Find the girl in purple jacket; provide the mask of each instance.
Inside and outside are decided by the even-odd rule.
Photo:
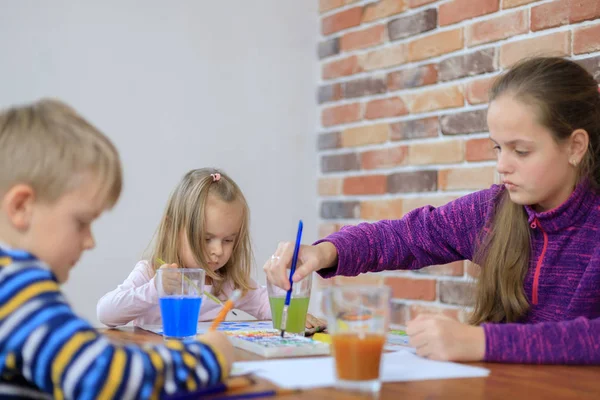
[[[361,273],[400,269],[411,270],[468,258],[481,266],[470,324],[464,324],[442,315],[421,315],[407,324],[411,343],[419,355],[438,360],[560,364],[600,364],[600,96],[595,79],[574,61],[552,57],[528,59],[519,63],[498,79],[491,90],[487,119],[491,142],[497,154],[497,169],[503,184],[465,196],[438,208],[428,206],[413,210],[401,219],[346,227],[311,246],[301,246],[299,259],[303,264],[297,268],[293,280],[298,281],[315,270],[325,277],[337,275],[355,276]],[[293,250],[293,244],[282,243],[264,267],[269,280],[284,288],[289,286],[286,276]]]

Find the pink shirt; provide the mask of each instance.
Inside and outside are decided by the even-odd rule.
[[[110,327],[121,326],[133,321],[134,326],[161,325],[161,318],[157,291],[154,281],[155,272],[146,259],[138,262],[126,280],[114,290],[106,294],[97,303],[97,316],[100,322]],[[260,320],[271,320],[271,315],[269,301],[266,287],[260,286],[252,279],[250,285],[258,289],[249,291],[246,295],[235,303],[235,308],[244,311]],[[203,295],[199,321],[209,321],[214,319],[223,307]],[[223,302],[227,300],[234,290],[232,282],[226,282],[221,295],[217,297]],[[211,293],[212,285],[205,285],[204,290]]]

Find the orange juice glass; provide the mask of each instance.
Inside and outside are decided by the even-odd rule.
[[[380,372],[382,355],[389,324],[390,310],[390,288],[386,286],[360,285],[332,286],[324,291],[324,304],[328,320],[328,330],[331,334],[332,348],[335,363],[337,382],[336,386],[340,389],[378,394],[381,387]]]

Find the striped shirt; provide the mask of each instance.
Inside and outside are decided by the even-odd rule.
[[[0,248],[0,398],[5,398],[106,399],[161,398],[165,395],[195,390],[218,383],[225,378],[224,357],[202,342],[183,344],[174,340],[165,345],[140,347],[132,345],[121,346],[110,343],[108,339],[99,333],[86,321],[76,316],[62,294],[55,276],[45,264],[26,252]]]

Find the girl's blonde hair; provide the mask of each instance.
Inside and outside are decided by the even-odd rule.
[[[246,200],[239,186],[225,173],[216,169],[208,168],[190,170],[175,188],[168,201],[166,208],[155,237],[151,260],[154,269],[160,268],[161,260],[183,266],[183,262],[179,250],[181,246],[180,237],[182,231],[186,236],[195,260],[212,280],[213,286],[213,294],[219,296],[222,292],[224,283],[231,280],[235,288],[245,292],[254,288],[250,286],[250,277],[253,257],[249,232],[249,208]],[[227,203],[239,203],[242,208],[242,224],[236,237],[231,257],[224,266],[215,272],[204,266],[208,264],[209,257],[205,244],[205,215],[208,196],[214,196]],[[218,180],[214,179],[217,173],[221,177]]]
[[[564,143],[576,129],[583,129],[589,134],[589,148],[578,168],[578,180],[587,181],[593,190],[600,188],[600,96],[595,78],[575,62],[566,59],[553,57],[539,57],[525,60],[514,66],[496,81],[490,93],[490,102],[504,95],[509,95],[522,102],[534,105],[538,122],[550,130],[556,143]],[[498,200],[494,217],[473,260],[481,266],[474,310],[470,322],[475,325],[485,322],[518,322],[528,313],[529,305],[523,286],[529,264],[531,241],[527,215],[524,207],[513,202],[505,189]]]
[[[99,183],[98,194],[104,201],[107,208],[111,208],[118,200],[122,187],[122,171],[118,152],[110,140],[68,105],[55,99],[44,99],[30,104],[9,108],[0,112],[0,194],[4,194],[13,186],[20,183],[29,185],[33,188],[37,200],[52,203],[80,183],[80,173],[92,172]]]

